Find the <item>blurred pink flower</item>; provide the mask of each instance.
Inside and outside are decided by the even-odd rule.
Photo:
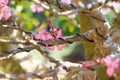
[[[110,13],[111,9],[109,8],[103,8],[101,9],[103,14],[105,15],[109,13]]]
[[[34,38],[37,40],[44,40],[42,41],[50,40],[52,36],[51,36],[49,32],[46,31],[46,29],[40,28],[38,34],[34,34]]]
[[[71,4],[71,0],[61,0],[61,2],[69,4]]]
[[[82,63],[82,67],[89,67],[94,65],[96,63],[92,61],[87,61]]]
[[[66,45],[64,44],[60,45],[57,45],[58,49],[58,50],[62,50],[62,48]]]
[[[48,24],[50,25],[50,29],[51,37],[52,35],[53,39],[56,38],[62,38],[62,30],[59,28],[54,28],[54,27],[51,21],[49,20],[48,19]],[[58,50],[62,50],[62,48],[66,45],[64,44],[60,45],[56,45],[57,48],[58,46]]]
[[[119,67],[119,65],[120,59],[118,58],[114,60],[111,60],[113,59],[108,56],[102,59],[102,60],[105,65],[107,68],[107,72],[106,72],[109,77],[112,77],[116,68],[117,70]]]
[[[46,48],[48,48],[50,50],[54,50],[55,48],[55,46],[51,46],[51,47],[46,46]]]
[[[0,19],[2,19],[2,18],[6,20],[11,16],[12,10],[10,7],[6,6],[5,6],[1,8],[0,11]]]
[[[50,29],[51,35],[54,35],[53,38],[55,36],[57,38],[62,38],[62,30],[59,28],[55,28],[53,29],[54,30]],[[52,34],[52,33],[53,33],[54,34]]]
[[[8,0],[0,0],[0,8],[1,8],[5,6],[6,6],[6,5],[8,2]]]
[[[105,15],[112,11],[111,8],[109,8],[112,7],[113,7],[113,8],[117,14],[118,13],[120,12],[120,3],[119,2],[113,1],[114,2],[109,2],[107,5],[109,6],[111,7],[106,7],[107,8],[102,8],[102,13]]]
[[[6,20],[11,16],[12,9],[11,8],[7,6],[8,0],[0,0],[0,19],[2,19],[2,18]]]
[[[44,10],[40,5],[36,4],[33,3],[31,6],[32,13],[33,12],[38,12],[39,13],[44,11]]]
[[[52,29],[50,26],[50,32],[47,32],[45,29],[41,28],[40,27],[38,34],[35,34],[33,35],[34,39],[43,41],[50,40],[54,40],[56,38],[62,38],[62,30],[60,28],[56,28],[52,27]],[[54,50],[55,46],[58,47],[58,50],[62,50],[62,48],[66,45],[65,44],[61,45],[49,46],[46,46],[46,48],[48,48],[50,50]],[[51,23],[50,24],[51,26]]]
[[[50,31],[51,35],[55,38],[62,38],[62,30],[59,28],[54,28],[54,27],[51,21],[49,20],[48,19],[48,23],[50,26]]]

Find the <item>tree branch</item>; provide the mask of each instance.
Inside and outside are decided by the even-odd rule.
[[[101,1],[102,2],[92,1],[86,4],[81,1],[78,1],[79,3],[81,3],[81,4],[75,5],[74,2],[70,4],[63,3],[61,1],[57,1],[57,0],[40,0],[41,2],[47,2],[48,4],[51,4],[60,8],[60,9],[62,9],[62,10],[71,10],[71,9],[81,8],[81,10],[88,10],[88,9],[91,10],[99,7],[102,6],[103,3],[106,3]],[[82,4],[82,5],[81,5]]]
[[[58,3],[57,0],[39,0],[42,2],[48,2],[46,3],[54,5],[60,8],[61,9],[65,10],[69,10],[76,9],[78,6],[71,4],[66,4],[59,1]]]
[[[37,44],[39,44],[43,46],[47,46],[45,45],[50,46],[62,44],[71,43],[80,41],[84,41],[95,42],[93,40],[86,38],[88,37],[85,37],[90,35],[89,32],[90,31],[86,32],[82,34],[78,33],[74,35],[70,36],[67,36],[62,38],[58,38],[53,40],[41,41],[37,41]],[[17,44],[21,44],[28,45],[26,44],[30,45],[32,43],[29,43],[35,40],[29,40],[29,42],[25,40],[14,40],[10,39],[12,40],[0,39],[1,44],[2,43],[6,43]],[[31,34],[31,36],[32,36],[32,35]]]
[[[36,48],[33,46],[26,46],[28,47],[20,48],[15,49],[17,50],[8,51],[4,51],[0,52],[0,56],[4,55],[5,54],[9,54],[7,56],[3,57],[0,58],[0,60],[4,60],[9,58],[18,53],[26,51],[27,52],[31,51],[32,50]]]
[[[25,44],[23,45],[29,44],[27,41],[23,40],[11,40],[13,39],[8,40],[4,39],[0,39],[0,43],[4,43],[17,44]]]

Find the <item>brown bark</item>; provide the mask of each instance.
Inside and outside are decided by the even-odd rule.
[[[80,25],[80,32],[83,33],[94,28],[94,25],[93,25],[91,17],[83,13],[79,13],[78,17],[79,15]],[[85,50],[86,58],[87,60],[91,60],[95,52],[95,43],[87,42],[83,42]]]

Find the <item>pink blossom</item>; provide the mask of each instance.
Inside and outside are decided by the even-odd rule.
[[[52,37],[53,35],[53,39],[56,38],[62,38],[62,30],[59,28],[54,28],[54,27],[51,21],[49,20],[48,19],[48,23],[50,26],[50,32]],[[62,48],[66,45],[64,44],[62,45],[56,45],[57,48],[58,46],[58,50],[62,50]]]
[[[62,38],[62,30],[59,28],[54,28],[51,21],[48,21],[48,22],[50,26],[50,32],[47,32],[45,29],[41,28],[39,30],[38,34],[35,34],[33,35],[34,39],[43,41],[50,40],[54,40],[56,38]],[[58,50],[62,50],[62,48],[66,45],[64,44],[62,45],[48,46],[44,46],[50,50],[54,50],[55,46],[58,47]]]
[[[32,4],[31,7],[32,12],[38,12],[39,13],[44,11],[44,10],[40,5],[36,4]]]
[[[10,7],[6,6],[5,6],[1,8],[0,11],[0,19],[2,19],[2,18],[6,20],[11,16],[12,10]]]
[[[110,8],[103,8],[101,9],[103,14],[105,15],[109,13],[111,10]]]
[[[93,66],[95,63],[92,61],[86,61],[88,62],[84,62],[82,63],[82,67],[86,67]]]
[[[62,0],[60,1],[67,4],[71,4],[71,0]]]
[[[51,46],[51,47],[46,46],[46,48],[48,48],[50,50],[54,50],[55,48],[55,46]]]
[[[119,65],[120,59],[118,58],[114,60],[111,59],[113,58],[111,58],[107,56],[108,57],[103,58],[102,60],[105,65],[107,68],[107,72],[106,72],[109,77],[112,77],[116,68],[117,70],[119,67]]]
[[[64,44],[60,45],[57,45],[58,49],[58,50],[62,50],[62,48],[66,45]]]
[[[60,28],[56,28],[54,29],[56,37],[57,38],[62,38],[62,30]]]
[[[1,8],[5,6],[6,6],[6,5],[8,2],[8,0],[0,0],[0,8]]]
[[[52,39],[52,38],[51,34],[44,29],[42,28],[40,28],[38,34],[34,34],[34,38],[37,40],[43,40],[44,41]]]
[[[6,20],[11,16],[12,9],[11,8],[7,6],[8,0],[0,0],[0,19],[2,19],[2,18]]]
[[[62,38],[62,30],[59,28],[54,28],[54,27],[51,21],[49,20],[48,19],[48,23],[50,26],[50,32],[53,37],[58,38]]]
[[[4,12],[3,17],[6,21],[12,14],[10,13],[12,13],[12,9],[10,7],[6,6],[3,8],[3,14]]]

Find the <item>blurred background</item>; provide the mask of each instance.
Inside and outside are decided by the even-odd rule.
[[[50,30],[49,26],[47,22],[49,20],[51,20],[54,26],[54,27],[58,27],[62,29],[62,32],[63,36],[69,36],[78,33],[80,33],[80,27],[78,18],[76,13],[67,15],[57,14],[57,12],[52,12],[52,10],[50,9],[46,9],[39,5],[31,2],[26,1],[12,0],[14,1],[10,0],[12,1],[8,4],[13,8],[14,13],[17,17],[16,18],[17,23],[16,21],[17,26],[20,22],[21,23],[20,25],[27,31],[33,32],[31,33],[33,34],[38,33],[40,27],[44,28],[48,31]],[[36,50],[33,50],[28,53],[29,52],[24,52],[16,54],[15,56],[7,60],[3,61],[1,61],[0,66],[0,74],[13,73],[32,73],[32,72],[36,73],[40,72],[38,73],[44,72],[43,68],[48,68],[54,65],[54,64],[51,63],[45,58]],[[50,50],[44,49],[47,50],[49,52],[50,56],[51,56],[57,59],[67,61],[75,62],[84,61],[85,59],[85,53],[82,42],[77,42],[70,44],[66,44],[66,45],[60,52],[56,47],[55,50]],[[112,24],[112,18],[115,17],[115,13],[112,11],[106,8],[104,8],[103,11],[104,14],[108,20],[110,24],[111,26]],[[0,43],[0,51],[7,50],[12,50],[22,45],[11,45]],[[9,36],[10,35],[4,35],[2,34],[1,38],[5,38]],[[115,10],[120,10],[120,6],[115,8],[117,9]],[[20,39],[20,35],[18,34],[17,33],[17,38]],[[22,74],[20,75],[19,75],[21,79],[22,80],[23,76]],[[51,6],[51,8],[54,7],[52,8],[58,9],[54,6]],[[0,29],[0,33],[2,33],[3,30]],[[57,10],[61,11],[63,10],[59,10],[59,9]],[[11,33],[10,30],[9,33]],[[8,76],[9,78],[9,75]]]

